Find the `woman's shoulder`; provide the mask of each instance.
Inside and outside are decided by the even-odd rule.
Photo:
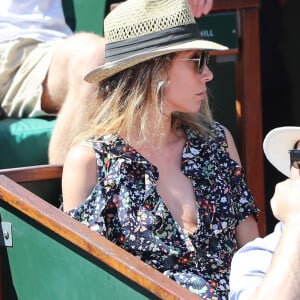
[[[116,146],[117,145],[121,144],[125,144],[124,140],[119,136],[112,134],[108,134],[98,137],[94,137],[87,139],[87,141],[86,142],[91,144],[95,149],[95,147],[106,148],[111,148]]]
[[[228,131],[228,130],[224,125],[217,121],[214,121],[211,126],[211,130],[214,135],[215,136],[221,138],[226,138],[226,131]]]
[[[95,160],[95,152],[93,149],[92,144],[86,141],[79,143],[71,147],[66,157],[66,159],[64,165],[65,166],[69,164],[81,166],[85,164],[87,164],[91,161]]]
[[[238,163],[240,164],[240,160],[235,144],[234,139],[230,131],[222,124],[220,122],[214,121],[210,126],[210,133],[206,136],[199,134],[192,130],[188,134],[188,139],[190,140],[190,144],[192,144],[197,147],[204,149],[210,149],[210,151],[216,151],[219,153],[224,153],[228,155]]]
[[[222,145],[222,149],[229,154],[229,156],[239,164],[240,164],[240,159],[239,154],[236,147],[234,139],[229,129],[228,130],[225,126],[218,122],[214,122],[213,126],[215,134],[217,138],[218,142],[218,144]]]
[[[198,131],[191,128],[187,128],[187,134],[189,139],[200,141],[203,144],[206,140],[206,143],[210,144],[221,140],[226,142],[226,131],[227,129],[220,123],[216,121],[213,121],[207,128],[208,130],[204,133],[202,133]]]

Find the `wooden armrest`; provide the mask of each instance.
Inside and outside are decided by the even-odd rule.
[[[10,178],[14,181],[18,183],[28,182],[35,181],[40,181],[52,179],[60,179],[62,175],[63,166],[61,165],[39,165],[37,166],[22,167],[16,168],[0,169],[0,174],[4,175]]]

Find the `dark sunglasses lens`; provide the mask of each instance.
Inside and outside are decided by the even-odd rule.
[[[205,65],[207,65],[208,59],[208,52],[206,51],[202,51],[198,66],[198,71],[201,75],[202,74],[204,69]]]
[[[300,149],[294,149],[289,151],[290,155],[290,158],[291,166],[295,167],[296,169],[300,169]]]

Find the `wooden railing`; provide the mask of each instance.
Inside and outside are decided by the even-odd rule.
[[[62,166],[49,166],[42,166],[13,169],[1,170],[0,174],[0,215],[3,219],[1,212],[3,207],[8,208],[17,215],[21,214],[25,216],[25,220],[31,220],[37,223],[41,231],[48,230],[60,237],[67,242],[74,245],[121,276],[127,280],[129,285],[133,284],[139,286],[144,292],[153,295],[153,299],[201,299],[151,267],[90,229],[86,226],[73,219],[55,207],[23,187],[19,184],[26,182],[37,182],[46,181],[50,179],[56,179],[61,178]],[[8,274],[1,272],[2,281],[0,284],[3,288],[3,283],[4,277]],[[23,260],[34,259],[34,257],[26,257],[24,252]],[[3,259],[8,255],[2,255],[2,261],[1,266],[3,266]],[[8,262],[13,266],[17,262]],[[66,289],[73,289],[77,287],[66,287]],[[68,270],[68,264],[63,267]],[[13,278],[13,271],[10,272]],[[5,299],[4,294],[1,299]],[[12,226],[14,230],[14,224]]]

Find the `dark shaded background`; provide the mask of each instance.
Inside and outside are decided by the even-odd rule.
[[[300,72],[299,68],[300,64],[300,0],[261,0],[260,22],[261,42],[261,64],[262,86],[263,116],[263,128],[264,136],[270,130],[279,126],[300,126]],[[267,231],[271,232],[276,221],[273,217],[270,208],[269,201],[273,193],[276,182],[283,180],[285,177],[281,174],[265,160],[265,187],[266,199]]]

